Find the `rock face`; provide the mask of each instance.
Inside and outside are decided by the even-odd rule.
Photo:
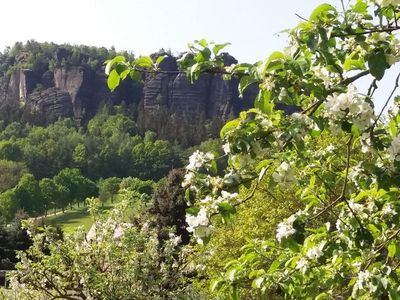
[[[157,132],[160,138],[175,139],[186,144],[194,144],[207,137],[207,132],[203,128],[206,121],[216,133],[222,123],[236,115],[242,110],[251,106],[254,93],[250,93],[246,99],[239,99],[237,89],[238,80],[224,81],[220,75],[212,74],[204,74],[192,84],[187,80],[185,74],[179,73],[176,58],[164,52],[159,52],[152,56],[167,55],[160,65],[161,73],[144,75],[143,86],[126,79],[113,94],[108,90],[104,74],[82,66],[59,67],[39,74],[27,69],[16,69],[8,77],[0,78],[0,109],[9,106],[19,107],[23,106],[46,117],[46,121],[51,121],[59,117],[73,117],[79,122],[86,122],[95,114],[100,103],[119,104],[123,101],[127,104],[135,104],[138,109],[138,124],[143,131],[151,129]],[[232,57],[226,54],[226,64],[229,65],[237,61]],[[189,137],[187,141],[178,140],[185,131]],[[56,52],[56,59],[62,58],[64,54],[61,50]]]
[[[141,120],[142,128],[156,131],[162,138],[175,139],[184,144],[194,144],[211,136],[215,136],[223,123],[237,115],[242,110],[252,106],[252,100],[256,96],[257,88],[251,90],[245,95],[244,99],[240,99],[238,93],[238,80],[223,81],[222,76],[217,74],[203,74],[193,84],[188,81],[185,74],[179,73],[176,59],[163,51],[153,55],[153,59],[160,55],[167,56],[160,65],[161,73],[147,75],[144,82]],[[226,54],[225,59],[226,66],[237,62],[234,58]],[[203,128],[206,122],[209,128]]]

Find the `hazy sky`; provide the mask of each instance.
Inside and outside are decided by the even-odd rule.
[[[113,45],[119,50],[131,50],[136,54],[148,54],[156,51],[163,47],[175,51],[185,50],[187,43],[197,39],[205,38],[219,43],[231,42],[230,52],[241,61],[252,62],[265,58],[272,51],[281,49],[287,40],[285,34],[277,35],[280,31],[294,26],[300,20],[294,13],[307,17],[315,6],[321,3],[321,0],[282,0],[278,1],[262,0],[107,0],[70,0],[66,1],[54,0],[7,0],[1,3],[2,7],[0,49],[17,41],[24,41],[34,39],[41,42],[48,41],[59,43],[83,44],[109,47]],[[339,5],[339,0],[327,1]]]
[[[313,9],[324,1],[320,0],[167,0],[42,0],[6,0],[1,2],[2,14],[0,21],[0,49],[3,50],[6,45],[12,45],[17,41],[32,39],[42,42],[46,41],[60,43],[80,44],[109,47],[113,45],[118,50],[132,50],[136,55],[149,54],[163,48],[178,52],[186,50],[186,44],[196,39],[205,38],[219,43],[228,42],[233,43],[227,50],[241,62],[248,62],[252,63],[265,58],[273,51],[282,49],[287,41],[285,33],[279,34],[282,30],[295,26],[300,20],[295,14],[308,17]],[[400,68],[390,70],[392,77],[382,84],[375,101],[378,108],[382,106],[393,83],[393,76]],[[340,8],[340,0],[324,0]],[[366,92],[367,83],[360,85],[360,92]]]

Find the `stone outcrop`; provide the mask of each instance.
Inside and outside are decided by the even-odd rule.
[[[167,55],[160,65],[161,73],[145,75],[142,85],[129,80],[123,81],[118,89],[112,94],[108,89],[106,83],[106,76],[100,71],[95,71],[89,68],[80,66],[57,67],[52,70],[45,70],[41,75],[27,69],[16,69],[8,76],[0,78],[0,109],[6,105],[14,105],[14,107],[22,107],[46,116],[45,120],[50,121],[60,117],[73,117],[79,122],[87,122],[96,112],[100,103],[119,104],[123,101],[127,104],[135,104],[138,109],[138,119],[139,127],[144,131],[149,129],[157,132],[161,138],[176,139],[186,131],[193,130],[193,135],[197,135],[206,121],[215,120],[213,127],[219,127],[222,123],[236,115],[242,110],[251,106],[256,92],[252,92],[244,99],[239,99],[237,90],[238,80],[225,81],[219,74],[204,74],[192,84],[187,79],[184,73],[179,73],[176,58],[164,52],[153,54],[154,58],[160,55]],[[60,49],[55,55],[55,59],[59,61],[69,54]],[[189,139],[186,144],[196,143],[208,136],[204,135],[197,138]],[[225,61],[227,65],[237,62],[234,58],[226,54]]]

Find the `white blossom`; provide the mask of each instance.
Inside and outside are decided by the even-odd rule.
[[[309,264],[308,260],[304,257],[301,258],[301,259],[297,261],[296,265],[296,269],[301,271],[304,274],[307,269],[309,265]]]
[[[367,270],[365,271],[361,271],[358,273],[358,277],[356,282],[354,286],[356,289],[361,290],[364,288],[365,284],[371,277],[371,275],[369,271]]]
[[[317,65],[311,67],[311,71],[313,71],[315,76],[319,78],[323,81],[325,88],[327,88],[330,86],[331,82],[331,78],[330,73],[327,68]]]
[[[299,216],[298,214],[293,214],[295,215],[292,215],[287,219],[283,222],[279,223],[278,226],[276,235],[276,239],[277,239],[279,243],[284,239],[287,238],[296,233],[296,231],[294,227],[293,228],[293,224]]]
[[[391,143],[391,144],[388,150],[389,151],[390,159],[393,161],[399,161],[400,159],[400,133]]]
[[[266,90],[271,90],[275,87],[275,83],[272,77],[266,77],[263,82],[262,85],[262,87]]]
[[[169,232],[169,238],[172,242],[174,246],[177,246],[180,242],[181,244],[182,239],[181,236],[178,236],[171,232],[170,234]]]
[[[383,7],[386,7],[391,5],[394,6],[400,5],[400,0],[375,0],[375,3]]]
[[[352,211],[356,214],[358,214],[362,212],[364,207],[362,207],[364,206],[358,203],[353,202],[355,201],[350,200],[348,203],[349,206]]]
[[[209,220],[205,208],[201,208],[197,215],[186,214],[186,222],[188,225],[187,230],[190,232],[194,232],[194,229],[200,226],[208,226],[209,224]]]
[[[214,159],[214,155],[211,153],[205,153],[201,152],[198,150],[196,150],[189,158],[189,165],[186,166],[186,169],[190,171],[196,171],[202,167],[204,163],[205,163],[213,159]]]
[[[289,224],[284,222],[283,223],[279,223],[278,226],[277,230],[276,239],[280,242],[284,239],[296,233],[296,231],[293,227],[293,224]]]
[[[286,89],[282,87],[280,90],[280,92],[278,96],[278,98],[281,102],[283,100],[287,97],[288,93],[287,95],[287,91]]]
[[[223,144],[222,147],[225,154],[231,153],[230,152],[230,145],[228,141],[227,143]]]
[[[289,186],[294,184],[297,183],[297,179],[296,179],[294,170],[293,170],[287,162],[282,162],[281,164],[272,175],[272,177],[276,183],[277,183],[282,186]]]
[[[184,179],[181,185],[182,185],[183,189],[184,188],[192,184],[195,178],[195,174],[192,172],[187,172],[184,177]]]
[[[321,244],[312,248],[307,251],[306,255],[308,258],[312,260],[316,260],[317,259],[323,255],[323,251],[322,251],[325,244],[323,243],[321,243]]]
[[[370,125],[374,117],[373,109],[369,103],[362,97],[357,94],[357,90],[354,85],[350,85],[347,92],[339,94],[336,93],[327,97],[326,108],[326,116],[330,118],[330,124],[332,127],[333,131],[337,131],[340,127],[335,123],[346,120],[351,123],[356,125],[359,129],[363,130],[367,129]]]
[[[397,214],[397,213],[393,208],[391,204],[386,203],[383,207],[382,210],[382,214],[388,216],[393,216]]]

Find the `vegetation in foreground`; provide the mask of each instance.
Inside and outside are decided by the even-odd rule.
[[[130,222],[126,222],[126,208],[122,207],[104,216],[98,215],[96,205],[90,206],[97,228],[92,239],[80,231],[61,237],[49,228],[28,227],[33,237],[33,247],[20,254],[21,260],[13,277],[11,289],[2,292],[24,298],[138,299],[241,299],[289,298],[297,299],[400,299],[399,269],[400,229],[400,192],[399,187],[400,136],[398,132],[400,120],[399,98],[395,96],[398,77],[385,105],[394,100],[386,120],[381,119],[383,111],[374,113],[372,101],[374,92],[388,69],[400,60],[400,42],[396,37],[400,4],[397,0],[358,0],[349,2],[347,9],[322,4],[290,32],[290,46],[285,52],[275,52],[264,62],[224,67],[220,50],[225,46],[201,40],[190,46],[190,53],[182,57],[181,66],[193,81],[203,72],[223,72],[227,77],[239,76],[241,93],[251,84],[259,83],[260,91],[253,109],[241,113],[239,118],[226,124],[222,131],[224,155],[196,151],[190,156],[185,173],[176,170],[158,188],[147,207],[140,206],[140,198],[127,194],[123,203],[134,203]],[[160,60],[154,61],[149,57],[140,57],[129,63],[120,55],[107,63],[108,85],[112,90],[126,77],[144,71],[156,72]],[[372,75],[372,81],[367,93],[358,92],[353,83],[367,75]],[[301,107],[302,111],[289,116],[274,108],[278,102]],[[191,233],[193,241],[185,246]]]

